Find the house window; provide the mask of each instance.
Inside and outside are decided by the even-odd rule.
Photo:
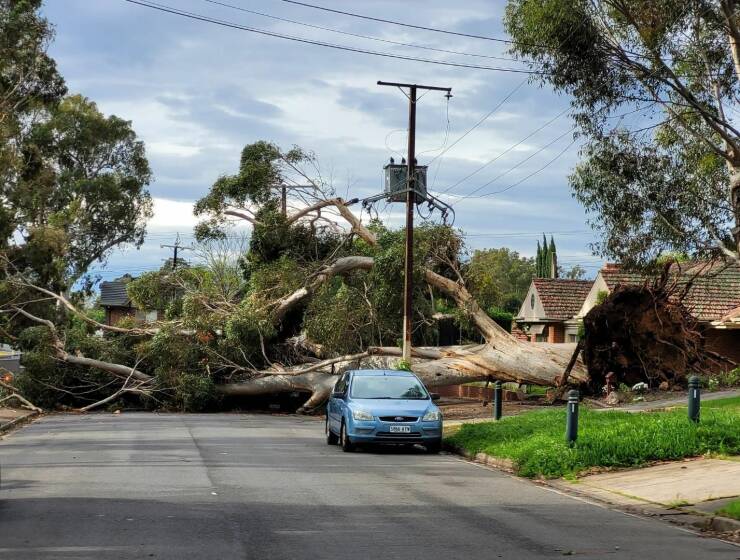
[[[535,305],[535,297],[534,293],[532,293],[530,299],[530,305],[531,309],[534,309]]]
[[[576,334],[568,334],[568,342],[574,343],[578,342],[578,335]]]

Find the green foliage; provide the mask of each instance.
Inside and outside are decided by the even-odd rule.
[[[166,309],[174,298],[178,296],[180,292],[179,285],[177,278],[180,274],[164,270],[149,272],[143,274],[137,278],[127,283],[126,288],[127,293],[133,304],[137,309],[156,310],[162,310]]]
[[[711,375],[699,375],[701,386],[711,390],[716,390],[722,388],[732,388],[740,386],[740,367],[739,367],[732,370],[715,373]]]
[[[396,370],[405,371],[412,371],[411,366],[412,368],[412,364],[407,360],[405,360],[401,359],[396,362],[395,368]]]
[[[591,3],[584,0],[509,0],[504,23],[513,40],[511,52],[538,70],[537,79],[569,95],[578,136],[587,142],[582,149],[583,159],[570,179],[575,197],[587,208],[592,226],[602,235],[594,249],[608,257],[632,264],[647,264],[668,250],[699,256],[717,244],[714,235],[730,243],[730,225],[734,220],[729,200],[729,166],[736,166],[738,151],[725,146],[737,144],[737,133],[725,114],[736,107],[738,82],[727,34],[728,18],[735,19],[738,13],[725,14],[722,3],[689,3],[670,0],[643,0],[632,2]]]
[[[374,251],[360,245],[359,250],[373,255],[375,264],[370,272],[358,272],[334,279],[320,288],[311,300],[306,310],[303,324],[309,338],[325,346],[332,352],[345,353],[360,351],[370,346],[399,346],[402,326],[404,260],[405,254],[404,231],[388,231],[377,223],[373,226],[378,237],[378,246]],[[460,246],[459,234],[448,227],[422,224],[415,233],[415,242],[414,344],[421,345],[435,344],[438,336],[436,321],[431,316],[444,305],[443,300],[435,299],[433,304],[423,278],[422,265],[432,268],[442,274],[450,274],[449,263],[456,261]]]
[[[275,213],[278,207],[275,186],[285,183],[287,170],[306,161],[312,161],[313,156],[297,147],[285,152],[271,142],[259,141],[244,147],[241,156],[238,173],[234,175],[225,175],[218,178],[207,195],[196,202],[194,209],[195,215],[203,217],[204,221],[195,229],[198,240],[222,237],[229,218],[228,212],[250,215],[252,206],[263,208],[263,212]],[[255,218],[260,221],[266,217],[262,215]]]
[[[492,307],[487,310],[488,315],[497,323],[510,333],[514,319],[514,314],[496,307]]]
[[[610,293],[606,290],[601,290],[597,292],[596,299],[596,305],[601,305],[608,298],[609,294]]]
[[[129,123],[115,116],[106,117],[99,112],[95,104],[82,96],[77,95],[66,98],[49,110],[46,118],[36,121],[30,126],[21,146],[23,166],[16,183],[0,186],[0,198],[12,214],[8,227],[23,235],[15,237],[7,250],[17,269],[31,268],[46,285],[68,287],[84,274],[92,262],[105,259],[115,245],[126,242],[138,246],[143,242],[146,221],[151,215],[151,200],[146,188],[151,176],[142,141],[138,141]]]
[[[198,412],[206,410],[214,406],[217,401],[217,395],[214,382],[210,377],[193,373],[183,373],[177,377],[175,391],[174,404],[184,412]]]
[[[513,313],[517,313],[526,294],[532,279],[537,273],[537,266],[534,259],[522,257],[516,252],[506,248],[494,249],[476,250],[471,257],[464,271],[464,277],[469,290],[482,308],[487,309],[496,308]]]
[[[730,408],[716,410],[703,407],[701,423],[697,425],[689,421],[684,410],[638,414],[622,412],[594,412],[583,408],[580,417],[578,443],[572,448],[565,443],[565,410],[526,413],[506,418],[499,422],[464,424],[460,430],[449,438],[450,443],[472,453],[481,452],[513,460],[518,474],[528,477],[558,477],[581,472],[591,467],[638,467],[657,460],[674,460],[711,453],[740,454],[740,409]]]

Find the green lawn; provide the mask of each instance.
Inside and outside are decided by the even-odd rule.
[[[726,408],[733,409],[740,412],[740,396],[728,398],[706,401],[702,403],[702,409],[708,408],[715,409],[721,409]]]
[[[484,452],[493,456],[511,459],[520,476],[549,478],[577,474],[591,467],[634,467],[658,460],[672,460],[711,453],[731,455],[740,454],[740,398],[706,401],[702,407],[701,423],[697,426],[687,419],[685,409],[649,413],[595,412],[581,407],[578,442],[572,449],[564,441],[565,413],[563,409],[534,412],[506,418],[499,422],[465,424],[445,441],[470,453]]]
[[[723,508],[717,511],[716,513],[723,516],[732,518],[740,521],[740,500],[736,500],[728,504]]]

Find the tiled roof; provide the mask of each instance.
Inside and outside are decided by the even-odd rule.
[[[736,264],[715,263],[711,265],[705,262],[691,262],[673,266],[671,271],[674,276],[678,275],[678,288],[693,280],[691,287],[683,300],[683,304],[692,315],[699,321],[718,321],[740,306],[740,265]],[[600,274],[611,290],[619,284],[624,285],[640,285],[655,278],[643,274],[628,272],[612,265],[601,270]]]
[[[592,286],[593,281],[587,280],[580,280],[537,278],[533,282],[545,311],[546,318],[556,320],[568,320],[578,313]]]
[[[102,282],[100,288],[100,305],[105,306],[127,306],[131,303],[126,290],[126,283],[118,280]]]
[[[600,270],[601,275],[607,285],[609,290],[613,290],[619,285],[640,285],[653,279],[649,276],[634,272],[630,272],[622,269],[616,265],[608,265]]]
[[[695,267],[693,270],[683,271],[682,280],[687,281],[692,277],[696,276],[692,286],[683,302],[685,306],[695,318],[701,321],[715,321],[720,320],[740,305],[740,266],[736,264],[730,266],[714,267],[710,270]]]

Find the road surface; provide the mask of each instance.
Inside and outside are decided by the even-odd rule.
[[[579,558],[723,560],[740,558],[740,548],[712,539],[702,538],[660,522],[633,517],[595,506],[450,456],[388,450],[347,454],[324,443],[322,423],[312,419],[283,416],[233,415],[165,415],[129,413],[120,415],[50,416],[25,427],[0,442],[2,481],[0,488],[0,559],[119,559],[343,559],[513,559],[559,558],[571,554]]]

